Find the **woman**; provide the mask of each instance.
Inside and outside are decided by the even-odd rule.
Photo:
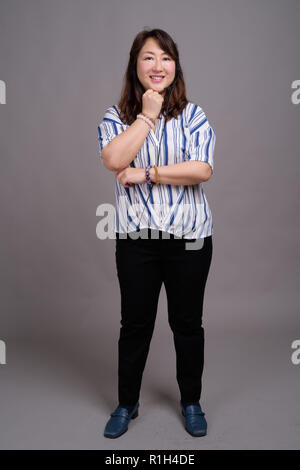
[[[204,358],[204,330],[202,324],[202,311],[205,287],[211,262],[213,226],[211,212],[201,184],[212,176],[215,135],[201,107],[187,100],[183,75],[180,65],[177,46],[169,35],[161,29],[140,32],[134,40],[126,73],[125,84],[119,104],[108,108],[98,128],[100,155],[106,168],[114,172],[116,199],[115,228],[116,236],[116,263],[121,295],[121,325],[118,346],[118,395],[119,403],[106,425],[104,435],[110,438],[118,437],[128,430],[128,422],[138,416],[141,381],[153,332],[160,290],[163,282],[167,293],[169,323],[173,333],[176,355],[177,380],[180,392],[180,407],[185,420],[185,428],[192,436],[204,436],[207,432],[207,423],[199,401],[201,393]]]

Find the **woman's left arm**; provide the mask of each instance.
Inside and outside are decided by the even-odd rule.
[[[185,162],[182,162],[165,166],[159,166],[158,169],[159,179],[159,183],[165,184],[176,185],[193,185],[198,184],[202,182],[208,181],[212,174],[212,170],[209,164],[205,162],[197,161],[189,161]],[[151,181],[156,182],[155,169],[151,168],[149,173]]]
[[[193,185],[208,181],[212,174],[211,166],[208,163],[194,160],[193,161],[181,162],[180,163],[163,166],[158,166],[159,183],[163,184],[178,185]],[[132,168],[131,166],[119,171],[115,171],[115,176],[124,187],[130,187],[134,184],[146,183],[146,177],[145,168]],[[152,182],[156,183],[155,169],[152,167],[149,172],[150,178]]]

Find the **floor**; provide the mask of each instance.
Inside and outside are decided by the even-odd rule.
[[[170,449],[300,449],[300,382],[299,378],[300,366],[294,365],[291,360],[293,332],[272,332],[268,329],[255,330],[209,327],[205,328],[206,354],[201,402],[208,424],[208,434],[203,437],[192,437],[184,430],[184,419],[180,413],[178,388],[176,380],[174,348],[171,334],[155,331],[144,373],[140,399],[139,417],[130,422],[128,431],[118,439],[108,439],[103,436],[104,426],[116,405],[117,373],[116,337],[111,339],[110,345],[102,346],[96,333],[83,337],[72,337],[41,338],[37,341],[30,338],[11,338],[6,341],[7,353],[6,364],[0,365],[1,388],[0,393],[0,449]]]

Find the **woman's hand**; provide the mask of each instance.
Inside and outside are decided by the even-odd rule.
[[[132,187],[134,183],[135,184],[145,183],[146,181],[145,170],[144,168],[136,168],[128,167],[124,169],[119,171],[115,171],[115,176],[121,184],[125,187]]]
[[[149,117],[155,120],[157,119],[161,111],[162,106],[164,101],[164,97],[158,93],[159,92],[152,90],[150,87],[142,96],[142,112],[144,115]]]

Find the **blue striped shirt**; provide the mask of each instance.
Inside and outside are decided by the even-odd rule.
[[[129,188],[125,188],[115,177],[115,193],[116,203],[114,225],[115,232],[124,233],[135,231],[139,228],[148,228],[165,231],[184,239],[196,239],[205,237],[213,234],[213,224],[211,211],[203,189],[203,183],[187,185],[154,184],[151,190],[146,183],[136,184]],[[207,162],[214,171],[213,157],[215,144],[215,134],[202,108],[196,104],[189,102],[177,118],[173,118],[166,123],[163,115],[159,118],[156,130],[151,129],[137,155],[130,164],[131,167],[144,168],[148,165],[164,166],[192,160]],[[116,104],[107,109],[101,122],[98,127],[98,136],[100,155],[102,160],[102,148],[117,136],[130,126],[123,123],[120,117],[120,110]],[[158,162],[159,143],[162,135],[160,151]]]

